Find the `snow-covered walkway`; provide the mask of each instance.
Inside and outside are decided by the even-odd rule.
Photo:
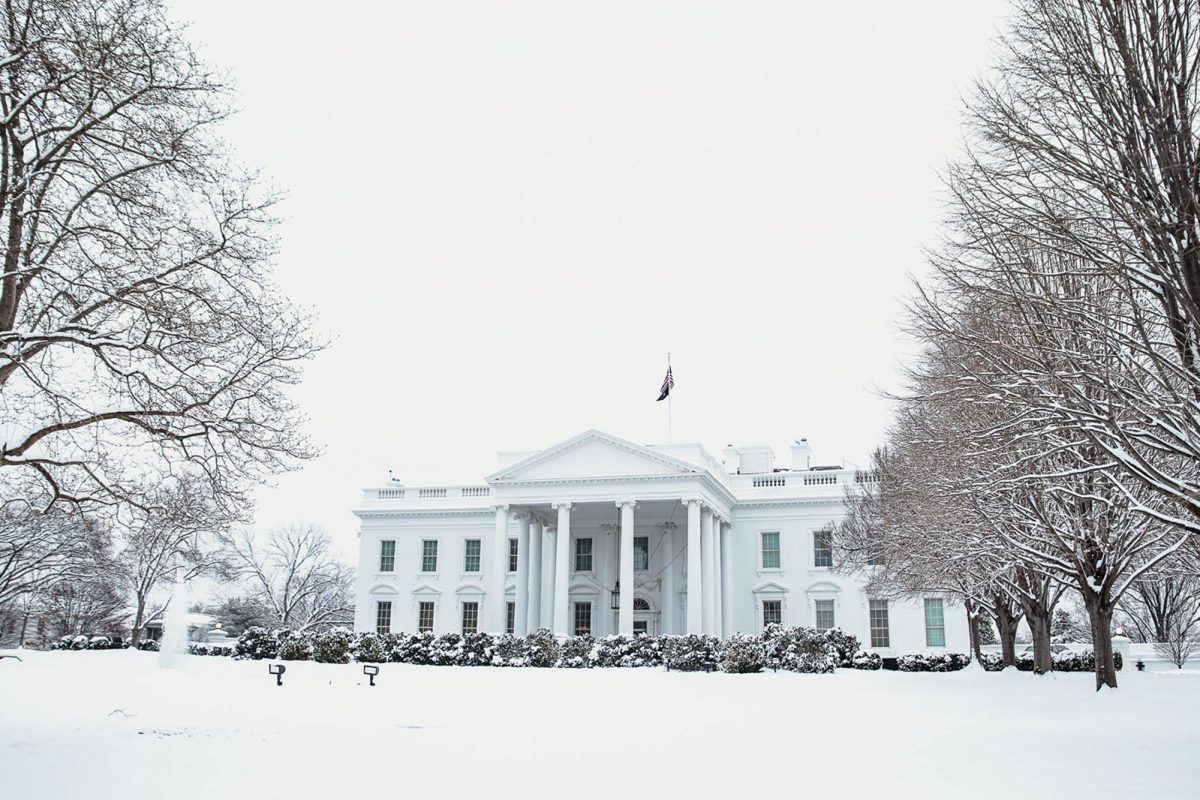
[[[682,674],[657,670],[554,670],[383,666],[377,687],[369,688],[359,665],[289,664],[282,689],[275,686],[265,663],[190,656],[182,669],[159,669],[156,653],[121,652],[23,653],[24,663],[0,659],[0,798],[326,798],[413,797],[591,798],[828,797],[1199,797],[1200,782],[1200,673],[1122,673],[1119,691],[1095,695],[1090,674],[1035,678],[1022,673],[911,674],[843,671],[831,676]]]

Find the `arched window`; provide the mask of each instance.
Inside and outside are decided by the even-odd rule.
[[[650,604],[643,598],[635,597],[633,605],[633,611],[650,611]]]

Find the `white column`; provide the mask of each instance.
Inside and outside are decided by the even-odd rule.
[[[571,631],[568,604],[569,597],[570,515],[571,503],[556,503],[551,506],[557,510],[558,517],[556,550],[553,630],[556,636],[563,637],[570,635]]]
[[[507,573],[508,549],[508,517],[509,507],[505,505],[498,505],[493,507],[495,512],[495,525],[492,543],[491,563],[487,580],[486,613],[480,623],[480,630],[495,634],[504,632],[506,619],[505,608],[505,577]]]
[[[674,561],[676,554],[676,548],[674,532],[674,523],[669,523],[664,526],[663,537],[661,548],[665,554],[661,585],[660,634],[672,634],[676,633],[675,576],[676,565]]]
[[[525,636],[528,631],[527,621],[529,589],[529,547],[531,523],[528,513],[524,513],[519,517],[517,543],[517,567],[515,593],[514,636]]]
[[[688,571],[686,587],[687,595],[687,634],[702,634],[703,617],[702,610],[702,579],[701,538],[701,509],[699,500],[684,501],[687,506],[687,567]]]
[[[724,520],[717,515],[714,519],[714,592],[713,596],[714,612],[714,633],[719,637],[724,637],[723,612],[723,552],[722,545],[725,526]]]
[[[732,537],[731,522],[727,521],[723,524],[720,545],[721,560],[720,575],[721,589],[719,594],[723,635],[729,637],[734,631],[732,616],[733,594],[732,587],[734,571],[732,563]]]
[[[629,500],[615,503],[620,510],[620,573],[621,588],[619,604],[619,633],[624,636],[633,636],[633,628],[634,572],[633,545],[635,526],[634,509],[636,502]]]
[[[714,613],[713,599],[714,587],[713,580],[714,576],[713,563],[713,511],[705,506],[702,511],[701,543],[702,551],[702,579],[701,584],[703,588],[702,623],[702,629],[705,634],[712,634],[714,630]]]
[[[541,624],[542,551],[543,525],[540,519],[533,518],[530,525],[528,554],[524,557],[527,563],[527,580],[528,602],[526,617],[526,633],[538,628]]]
[[[557,529],[551,526],[547,528],[548,544],[543,558],[545,573],[545,589],[541,603],[542,609],[542,615],[541,626],[551,630],[554,630],[554,617],[553,619],[556,580],[556,557]]]

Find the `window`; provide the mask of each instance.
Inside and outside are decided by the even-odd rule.
[[[506,603],[506,633],[511,635],[515,633],[515,602],[510,601]]]
[[[589,602],[576,602],[574,605],[574,636],[591,634],[592,604]]]
[[[509,547],[508,570],[509,573],[516,573],[518,570],[518,540],[515,538],[509,538]]]
[[[814,567],[832,567],[832,532],[827,530],[813,532],[814,562]]]
[[[464,572],[471,573],[476,573],[480,571],[481,551],[481,540],[477,539],[469,539],[465,541],[464,562]]]
[[[379,634],[385,634],[390,633],[392,604],[390,601],[379,601],[377,604],[377,619],[376,632]]]
[[[422,572],[432,573],[437,571],[437,566],[438,544],[437,540],[424,540],[422,550]]]
[[[778,600],[772,600],[768,601],[763,601],[762,605],[763,611],[763,626],[765,627],[770,624],[782,624],[782,601]]]
[[[579,538],[575,540],[575,572],[591,572],[593,569],[593,540],[590,538]]]
[[[765,532],[761,534],[762,564],[762,569],[780,569],[780,534],[777,532]]]
[[[890,633],[889,628],[888,605],[886,600],[879,600],[871,599],[869,603],[869,613],[870,643],[871,647],[883,648],[890,647]]]
[[[635,571],[649,571],[649,537],[643,536],[635,536],[633,544],[633,558]]]
[[[478,614],[479,606],[478,602],[463,602],[462,607],[462,634],[464,635],[476,633],[478,629]]]
[[[835,600],[815,600],[815,628],[820,631],[829,630],[835,626]]]
[[[393,572],[395,560],[395,540],[384,540],[380,542],[380,561],[379,572]]]
[[[879,566],[884,564],[883,545],[878,536],[870,536],[867,541],[867,560],[866,562],[868,566]]]
[[[925,598],[924,604],[926,635],[926,647],[945,647],[944,611],[942,598]]]
[[[434,602],[419,602],[418,624],[417,626],[418,632],[432,632],[434,625]]]
[[[651,609],[648,601],[640,597],[635,597],[633,604],[633,611],[650,611]]]

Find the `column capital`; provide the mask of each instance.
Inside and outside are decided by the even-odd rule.
[[[678,524],[672,521],[667,521],[669,522],[662,523],[661,528],[665,531],[674,529],[678,527]]]
[[[551,503],[551,508],[557,510],[563,509],[570,510],[572,506],[572,502],[559,502],[555,503]]]
[[[508,513],[510,506],[507,504],[494,504],[490,506],[491,510],[495,512],[501,512]]]
[[[680,500],[681,504],[685,506],[698,505],[703,506],[702,501],[697,498],[684,498]]]
[[[627,507],[636,507],[637,501],[635,500],[619,500],[615,502],[615,506],[619,508]]]

